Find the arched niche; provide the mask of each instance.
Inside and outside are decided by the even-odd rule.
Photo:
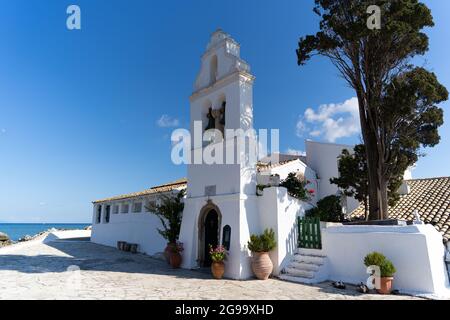
[[[217,55],[213,55],[211,58],[210,63],[210,83],[211,85],[215,83],[217,79],[218,75],[218,60]]]

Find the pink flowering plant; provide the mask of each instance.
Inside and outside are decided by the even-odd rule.
[[[213,262],[222,262],[226,259],[227,253],[225,248],[223,247],[225,246],[220,245],[215,248],[213,248],[210,244],[209,246],[210,250],[209,253]]]
[[[308,189],[307,186],[312,183],[303,177],[299,177],[296,172],[292,172],[288,174],[287,178],[281,181],[280,186],[286,188],[289,195],[299,200],[307,202],[311,200],[312,197],[314,197],[315,189]]]

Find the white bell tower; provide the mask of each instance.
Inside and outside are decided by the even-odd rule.
[[[216,188],[215,194],[233,194],[241,192],[247,194],[255,194],[256,182],[254,164],[238,164],[238,156],[243,157],[255,150],[249,150],[249,146],[244,146],[238,151],[236,147],[236,139],[225,134],[226,129],[241,129],[245,131],[253,128],[253,103],[252,90],[254,78],[250,73],[249,65],[240,58],[240,45],[227,34],[219,30],[212,34],[211,39],[202,57],[201,68],[194,85],[194,92],[190,98],[191,105],[190,110],[191,135],[198,134],[193,139],[198,138],[199,130],[195,131],[194,125],[201,123],[201,129],[202,133],[211,126],[224,133],[223,151],[223,164],[201,164],[195,163],[188,166],[188,196],[196,197],[205,195],[205,187],[211,192]],[[192,140],[193,153],[197,160],[207,153],[205,142],[200,145]]]
[[[188,165],[188,186],[180,238],[186,247],[183,256],[183,267],[189,268],[204,267],[209,265],[208,245],[224,244],[229,247],[229,255],[226,264],[226,276],[237,279],[247,278],[251,276],[249,255],[245,247],[251,233],[258,232],[259,222],[256,198],[256,142],[251,138],[245,142],[229,134],[229,130],[247,132],[253,128],[253,86],[254,78],[247,63],[240,58],[240,45],[221,29],[212,34],[205,53],[201,56],[201,68],[194,85],[194,91],[190,98],[190,130],[192,138],[192,163]],[[224,134],[223,138],[211,142],[200,140],[198,135],[213,130]],[[211,154],[224,161],[209,163],[204,159],[205,154]]]

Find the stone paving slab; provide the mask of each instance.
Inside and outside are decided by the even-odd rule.
[[[164,262],[145,255],[122,252],[113,248],[82,241],[59,241],[37,243],[5,252],[0,251],[0,299],[168,299],[172,300],[185,299],[211,299],[215,300],[226,299],[285,299],[289,300],[318,299],[324,300],[363,299],[414,299],[408,296],[383,296],[374,294],[362,295],[352,286],[345,290],[334,289],[329,282],[312,286],[271,279],[265,281],[253,280],[241,281],[212,279],[210,274],[192,270],[172,269]]]

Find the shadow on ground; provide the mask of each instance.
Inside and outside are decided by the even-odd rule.
[[[70,266],[76,266],[85,271],[101,271],[164,275],[186,278],[211,279],[211,274],[200,271],[180,269],[173,269],[164,261],[159,260],[143,254],[134,254],[127,252],[120,251],[114,248],[96,244],[86,241],[58,240],[39,245],[39,249],[48,245],[47,251],[54,252],[51,248],[58,250],[59,252],[52,254],[22,255],[24,254],[6,254],[0,255],[0,270],[9,270],[24,273],[52,273],[66,272]]]

